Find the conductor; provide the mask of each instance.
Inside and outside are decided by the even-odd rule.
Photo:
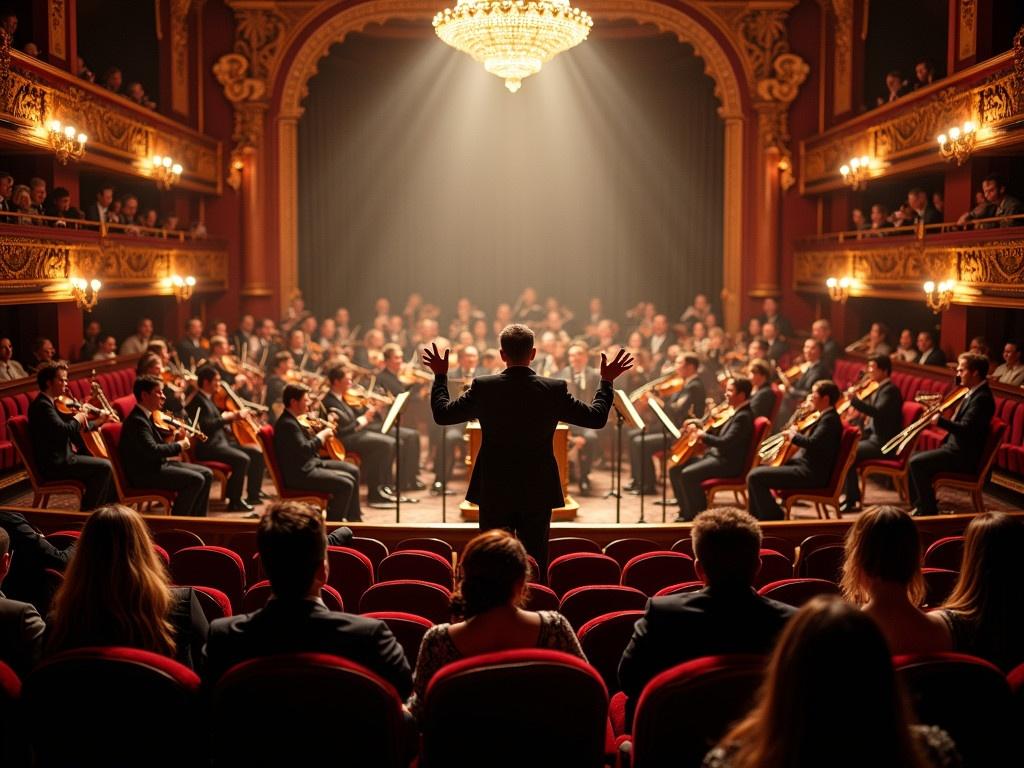
[[[450,399],[447,383],[449,349],[442,357],[435,344],[423,351],[422,362],[436,374],[430,401],[435,422],[442,426],[480,419],[482,439],[466,498],[479,506],[479,529],[505,528],[515,533],[538,564],[541,578],[546,572],[551,510],[565,504],[557,465],[552,449],[552,440],[558,421],[597,430],[604,426],[613,400],[612,380],[632,367],[632,356],[620,349],[611,363],[601,354],[601,382],[590,405],[569,395],[566,381],[538,376],[529,366],[536,354],[533,332],[523,324],[507,325],[500,334],[500,354],[507,367],[502,373],[478,377],[455,401]]]

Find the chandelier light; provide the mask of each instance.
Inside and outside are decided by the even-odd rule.
[[[177,274],[173,274],[163,280],[164,287],[172,290],[176,298],[179,303],[190,299],[197,283],[196,277],[189,275],[183,277]]]
[[[432,22],[436,33],[442,41],[482,63],[486,71],[504,79],[506,87],[512,94],[518,91],[524,78],[539,72],[544,64],[560,53],[577,45],[586,39],[593,24],[591,17],[585,11],[570,7],[568,0],[458,0],[454,9],[447,8],[437,13]]]
[[[96,279],[89,280],[81,277],[72,277],[70,280],[70,287],[71,295],[79,309],[89,312],[95,307],[99,299],[99,294],[102,284],[100,280]]]
[[[869,176],[871,163],[870,158],[866,156],[861,156],[852,158],[840,167],[840,173],[844,182],[850,186],[854,190],[860,190],[866,188],[867,182]]]
[[[854,279],[849,277],[837,278],[831,275],[826,281],[826,286],[831,300],[845,304],[855,283]]]
[[[933,281],[927,281],[923,286],[926,304],[935,315],[949,309],[953,299],[955,286],[953,280],[944,280],[937,284]]]
[[[47,125],[48,139],[57,159],[62,165],[66,165],[69,159],[77,161],[84,155],[85,147],[88,137],[71,125],[64,125],[58,120],[51,120]]]
[[[176,184],[180,178],[183,170],[181,164],[177,163],[169,156],[163,156],[155,155],[151,161],[152,171],[158,187],[167,191]]]
[[[977,131],[977,125],[972,121],[966,121],[962,127],[954,126],[948,129],[946,133],[940,134],[937,138],[940,153],[947,161],[955,159],[959,166],[968,159],[975,146]]]

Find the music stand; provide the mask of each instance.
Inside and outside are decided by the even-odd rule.
[[[646,430],[646,426],[625,391],[620,389],[615,389],[613,403],[618,417],[617,423],[616,500],[616,523],[620,523],[621,489],[622,451],[621,439],[623,422],[628,421],[632,427],[640,431],[642,440]],[[640,523],[644,523],[644,499],[643,486],[645,479],[643,463],[641,463],[640,492]]]
[[[395,431],[395,444],[396,448],[395,467],[396,483],[395,487],[396,505],[396,523],[400,523],[400,510],[402,501],[412,501],[408,499],[403,499],[400,487],[400,468],[401,458],[400,431],[401,413],[411,394],[407,391],[397,395],[381,427],[381,433],[386,435],[394,425]]]
[[[669,450],[668,443],[668,436],[671,432],[674,439],[678,440],[682,432],[676,427],[658,403],[654,399],[647,401],[649,405],[661,424],[663,441],[662,460],[662,498],[660,502],[662,509],[662,522],[666,523],[666,509],[668,505],[667,496],[667,462]]]

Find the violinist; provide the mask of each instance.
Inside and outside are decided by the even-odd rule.
[[[892,363],[888,355],[874,355],[869,358],[866,370],[868,381],[877,383],[877,387],[867,400],[861,399],[855,390],[848,394],[850,408],[865,416],[861,437],[857,446],[855,463],[847,475],[845,495],[845,500],[840,507],[840,512],[854,511],[860,504],[860,491],[856,467],[863,461],[883,458],[882,447],[902,429],[903,423],[902,409],[903,399],[900,390],[891,380]]]
[[[838,455],[843,428],[840,418],[835,409],[841,391],[832,380],[825,379],[816,382],[812,387],[808,399],[810,406],[820,414],[807,435],[798,432],[794,426],[787,429],[787,436],[800,449],[794,457],[781,466],[762,466],[754,468],[747,477],[747,482],[750,514],[760,520],[784,520],[783,510],[772,496],[772,490],[786,490],[817,487],[831,475]]]
[[[235,411],[221,412],[212,400],[221,383],[221,375],[213,365],[204,365],[197,372],[197,394],[191,400],[186,408],[190,424],[198,413],[198,427],[207,437],[207,441],[195,444],[195,457],[202,461],[216,461],[229,465],[232,469],[225,493],[229,511],[240,511],[251,512],[259,502],[264,470],[263,454],[255,447],[229,443],[227,426],[233,421],[247,417],[252,413],[246,408]],[[242,499],[243,483],[247,480],[248,498]]]
[[[284,390],[288,383],[289,371],[293,370],[294,364],[291,353],[287,351],[281,351],[274,355],[269,375],[266,381],[266,395],[264,404],[269,407],[268,418],[270,424],[274,424],[284,409],[282,398]]]
[[[267,318],[262,320],[259,326],[255,340],[252,344],[251,361],[269,373],[275,356],[281,350],[277,341],[278,333],[273,320]]]
[[[836,361],[838,359],[839,349],[838,345],[832,336],[832,328],[830,322],[826,319],[818,319],[813,322],[811,330],[812,337],[821,342],[823,346],[822,355],[822,360],[825,366],[829,371],[834,370]]]
[[[787,423],[799,404],[805,400],[816,382],[822,380],[829,379],[831,372],[826,366],[822,358],[824,351],[824,346],[819,339],[810,338],[805,340],[802,351],[804,362],[803,370],[799,377],[789,384],[779,385],[785,395],[776,420],[776,426]]]
[[[170,457],[179,456],[191,447],[191,439],[180,432],[164,434],[159,431],[153,415],[164,408],[165,400],[162,380],[152,376],[144,376],[136,379],[133,389],[137,404],[124,422],[120,442],[120,457],[129,484],[134,487],[165,489],[177,492],[171,513],[176,516],[206,516],[210,490],[213,478],[211,470],[204,466],[183,462],[169,461]],[[166,442],[167,437],[173,438],[172,442]]]
[[[677,426],[682,426],[686,419],[693,418],[699,419],[703,418],[705,407],[706,391],[699,377],[700,361],[696,354],[685,353],[676,357],[676,374],[674,383],[680,387],[676,392],[667,398],[664,410]],[[659,429],[645,435],[633,430],[630,442],[630,453],[632,480],[626,487],[627,492],[637,493],[641,491],[639,484],[641,462],[647,462],[644,466],[645,488],[641,489],[646,494],[654,493],[654,475],[653,454],[662,449],[663,439]]]
[[[209,344],[203,336],[203,324],[201,318],[195,317],[188,320],[185,327],[185,334],[175,347],[180,364],[190,370],[194,370],[208,355]]]
[[[417,430],[403,427],[400,434],[402,481],[399,486],[395,486],[392,466],[394,461],[394,438],[380,433],[382,402],[367,398],[363,404],[352,407],[346,400],[346,393],[352,386],[351,374],[341,366],[333,366],[327,373],[330,388],[322,402],[329,413],[337,414],[336,433],[348,449],[358,453],[361,459],[361,471],[367,483],[369,504],[390,505],[395,502],[400,489],[424,489],[417,477],[419,458],[419,437]]]
[[[166,364],[158,352],[147,352],[139,360],[137,366],[137,377],[148,376],[153,376],[162,380],[165,402],[163,409],[176,417],[183,418],[185,413],[185,390],[183,380],[169,376]],[[161,345],[161,347],[166,355],[166,347]],[[152,349],[157,345],[151,344],[149,348]]]
[[[346,462],[321,459],[318,452],[334,429],[333,425],[324,426],[312,434],[302,423],[310,409],[309,388],[303,384],[293,383],[285,386],[282,395],[284,410],[274,426],[274,445],[284,484],[290,490],[308,490],[329,493],[331,497],[327,509],[327,520],[362,521],[359,498],[359,468]]]
[[[241,318],[237,330],[230,336],[230,343],[238,359],[243,362],[252,362],[257,345],[257,340],[255,334],[255,321],[252,314],[244,314]]]
[[[735,378],[728,381],[725,394],[727,404],[733,411],[733,415],[718,429],[717,434],[695,427],[697,436],[708,449],[704,456],[691,458],[688,462],[671,468],[668,473],[681,511],[674,522],[689,522],[706,509],[706,497],[700,484],[709,478],[734,477],[742,473],[754,431],[754,416],[749,403],[753,385],[749,379]]]
[[[937,412],[932,418],[931,424],[946,430],[948,434],[938,449],[919,452],[910,459],[909,468],[911,502],[916,508],[910,513],[915,516],[937,515],[937,504],[932,482],[935,475],[944,472],[976,472],[989,434],[991,420],[995,413],[995,401],[987,381],[989,362],[986,357],[971,352],[959,355],[956,372],[958,385],[969,388],[968,394],[961,400],[952,419],[947,419]]]
[[[403,352],[401,347],[396,344],[389,343],[384,346],[382,351],[383,357],[383,369],[378,373],[377,383],[389,394],[395,396],[409,389],[412,385],[404,383],[400,380],[400,375],[403,365]],[[423,385],[430,384],[427,379]]]
[[[556,377],[568,381],[568,391],[573,397],[584,402],[589,401],[600,386],[601,380],[599,371],[588,365],[589,350],[582,343],[572,343],[568,349],[568,357],[569,365],[561,370]],[[590,428],[570,425],[570,437],[579,447],[579,484],[581,495],[587,495],[590,491],[589,473],[600,452],[600,437],[598,431]]]
[[[748,366],[749,376],[752,386],[752,392],[750,398],[750,408],[754,418],[761,417],[771,419],[778,396],[776,391],[771,384],[772,371],[770,363],[764,359],[753,359]]]
[[[314,360],[312,352],[310,347],[307,343],[305,332],[300,328],[295,328],[289,333],[288,340],[288,350],[293,362],[293,367],[297,370],[303,370],[313,372],[317,370],[318,366]]]
[[[82,431],[96,429],[110,417],[105,412],[91,418],[83,409],[73,414],[62,414],[56,405],[57,398],[65,396],[67,391],[68,369],[66,363],[50,363],[40,367],[36,375],[39,393],[29,406],[27,416],[36,466],[44,481],[75,480],[85,483],[85,492],[81,501],[81,509],[90,510],[114,500],[114,487],[112,469],[109,461],[73,451],[72,446]]]

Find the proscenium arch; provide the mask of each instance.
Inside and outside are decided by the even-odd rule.
[[[726,325],[731,331],[739,329],[740,298],[742,291],[742,249],[745,231],[743,195],[746,176],[744,157],[752,112],[741,56],[727,44],[729,33],[689,5],[672,6],[647,0],[589,0],[583,4],[596,21],[629,19],[675,35],[679,42],[689,44],[705,63],[705,73],[712,79],[720,105],[718,112],[724,123],[723,202],[723,300]],[[297,182],[298,171],[297,128],[309,80],[317,73],[318,63],[336,43],[343,42],[349,33],[363,30],[370,24],[380,24],[396,19],[416,21],[431,20],[441,4],[436,0],[368,0],[354,5],[338,3],[307,19],[290,33],[287,48],[271,88],[272,102],[268,114],[277,137],[276,146],[269,146],[270,167],[278,167],[277,201],[268,201],[270,209],[279,213],[279,283],[282,302],[298,284],[298,249]]]

